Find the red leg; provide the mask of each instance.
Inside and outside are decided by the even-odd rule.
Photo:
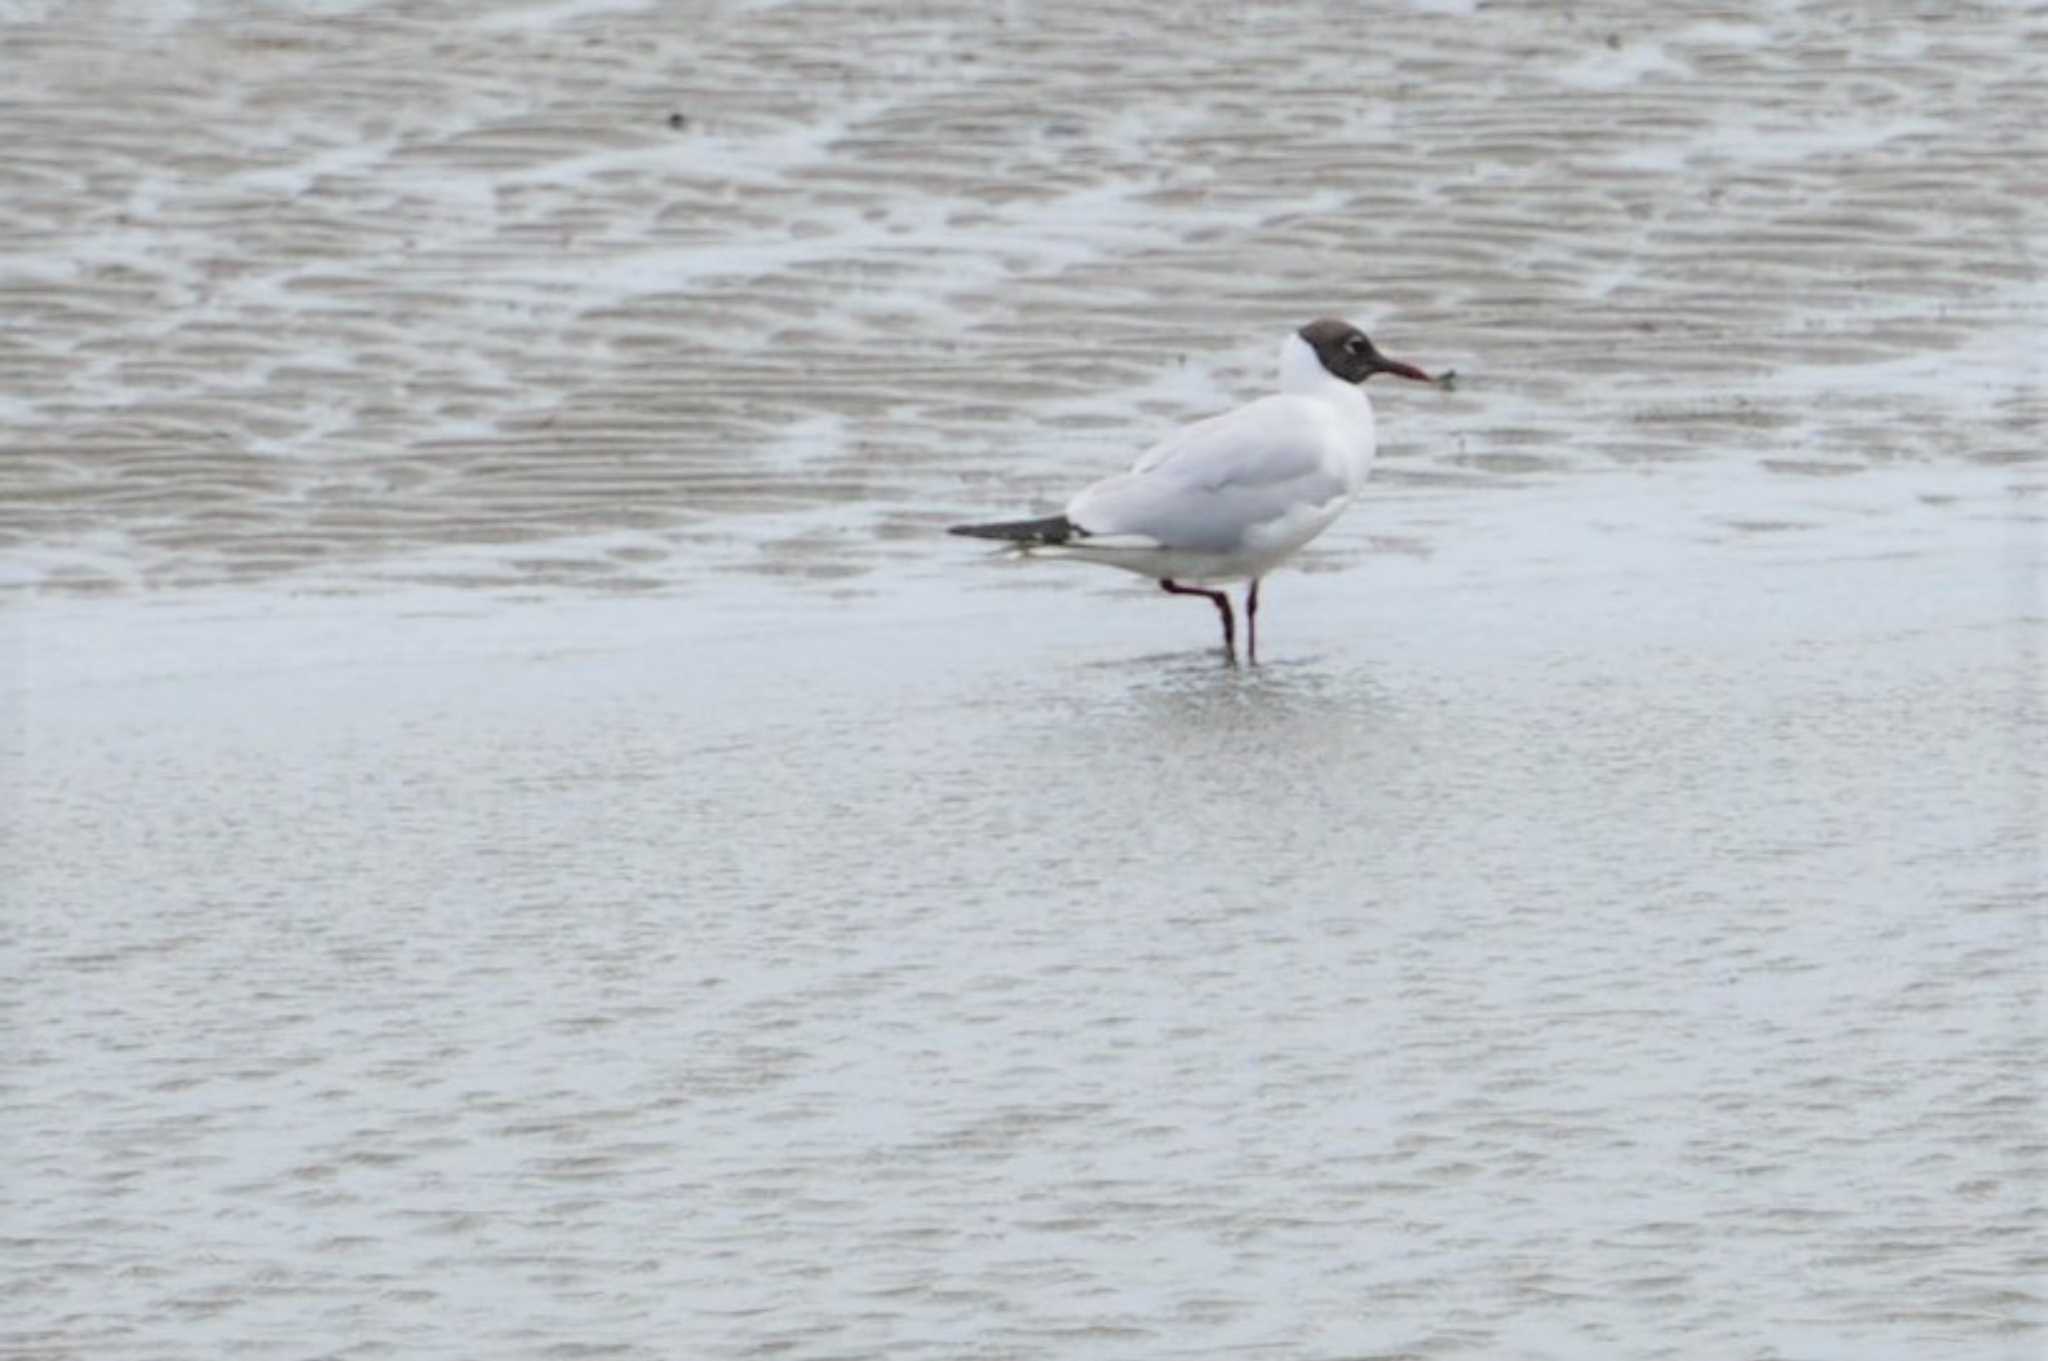
[[[1221,618],[1226,655],[1235,662],[1234,636],[1235,632],[1234,618],[1228,595],[1222,591],[1182,586],[1172,580],[1161,580],[1159,585],[1170,594],[1204,596],[1217,606]]]
[[[1246,603],[1248,644],[1247,657],[1250,664],[1256,664],[1256,619],[1258,608],[1260,580],[1255,578],[1250,583]]]

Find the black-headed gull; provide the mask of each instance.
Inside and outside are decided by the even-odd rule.
[[[1378,372],[1430,383],[1425,371],[1382,356],[1364,333],[1346,321],[1325,318],[1313,321],[1285,339],[1279,355],[1279,393],[1184,427],[1148,449],[1128,471],[1092,484],[1070,500],[1063,514],[1039,519],[954,526],[954,534],[1006,541],[1019,548],[1114,566],[1156,579],[1167,593],[1208,597],[1220,612],[1226,654],[1235,659],[1233,612],[1225,591],[1184,584],[1247,581],[1248,660],[1254,661],[1260,578],[1330,526],[1364,487],[1375,455],[1375,415],[1361,384]]]

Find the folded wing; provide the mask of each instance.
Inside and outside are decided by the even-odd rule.
[[[1066,507],[1067,518],[1090,536],[1191,552],[1225,554],[1242,552],[1265,528],[1328,508],[1332,515],[1351,494],[1341,440],[1320,402],[1284,395],[1264,398],[1229,413],[1185,427],[1146,452],[1129,471],[1084,488]]]

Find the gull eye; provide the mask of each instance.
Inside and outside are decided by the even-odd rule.
[[[1367,352],[1368,344],[1364,337],[1355,334],[1344,341],[1344,349],[1347,354],[1354,356],[1362,356]]]

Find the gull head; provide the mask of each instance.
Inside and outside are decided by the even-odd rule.
[[[1387,358],[1379,352],[1368,337],[1356,327],[1341,319],[1325,318],[1310,322],[1296,333],[1311,348],[1323,369],[1346,383],[1362,383],[1376,373],[1389,373],[1416,381],[1431,382],[1430,376],[1415,366]]]

